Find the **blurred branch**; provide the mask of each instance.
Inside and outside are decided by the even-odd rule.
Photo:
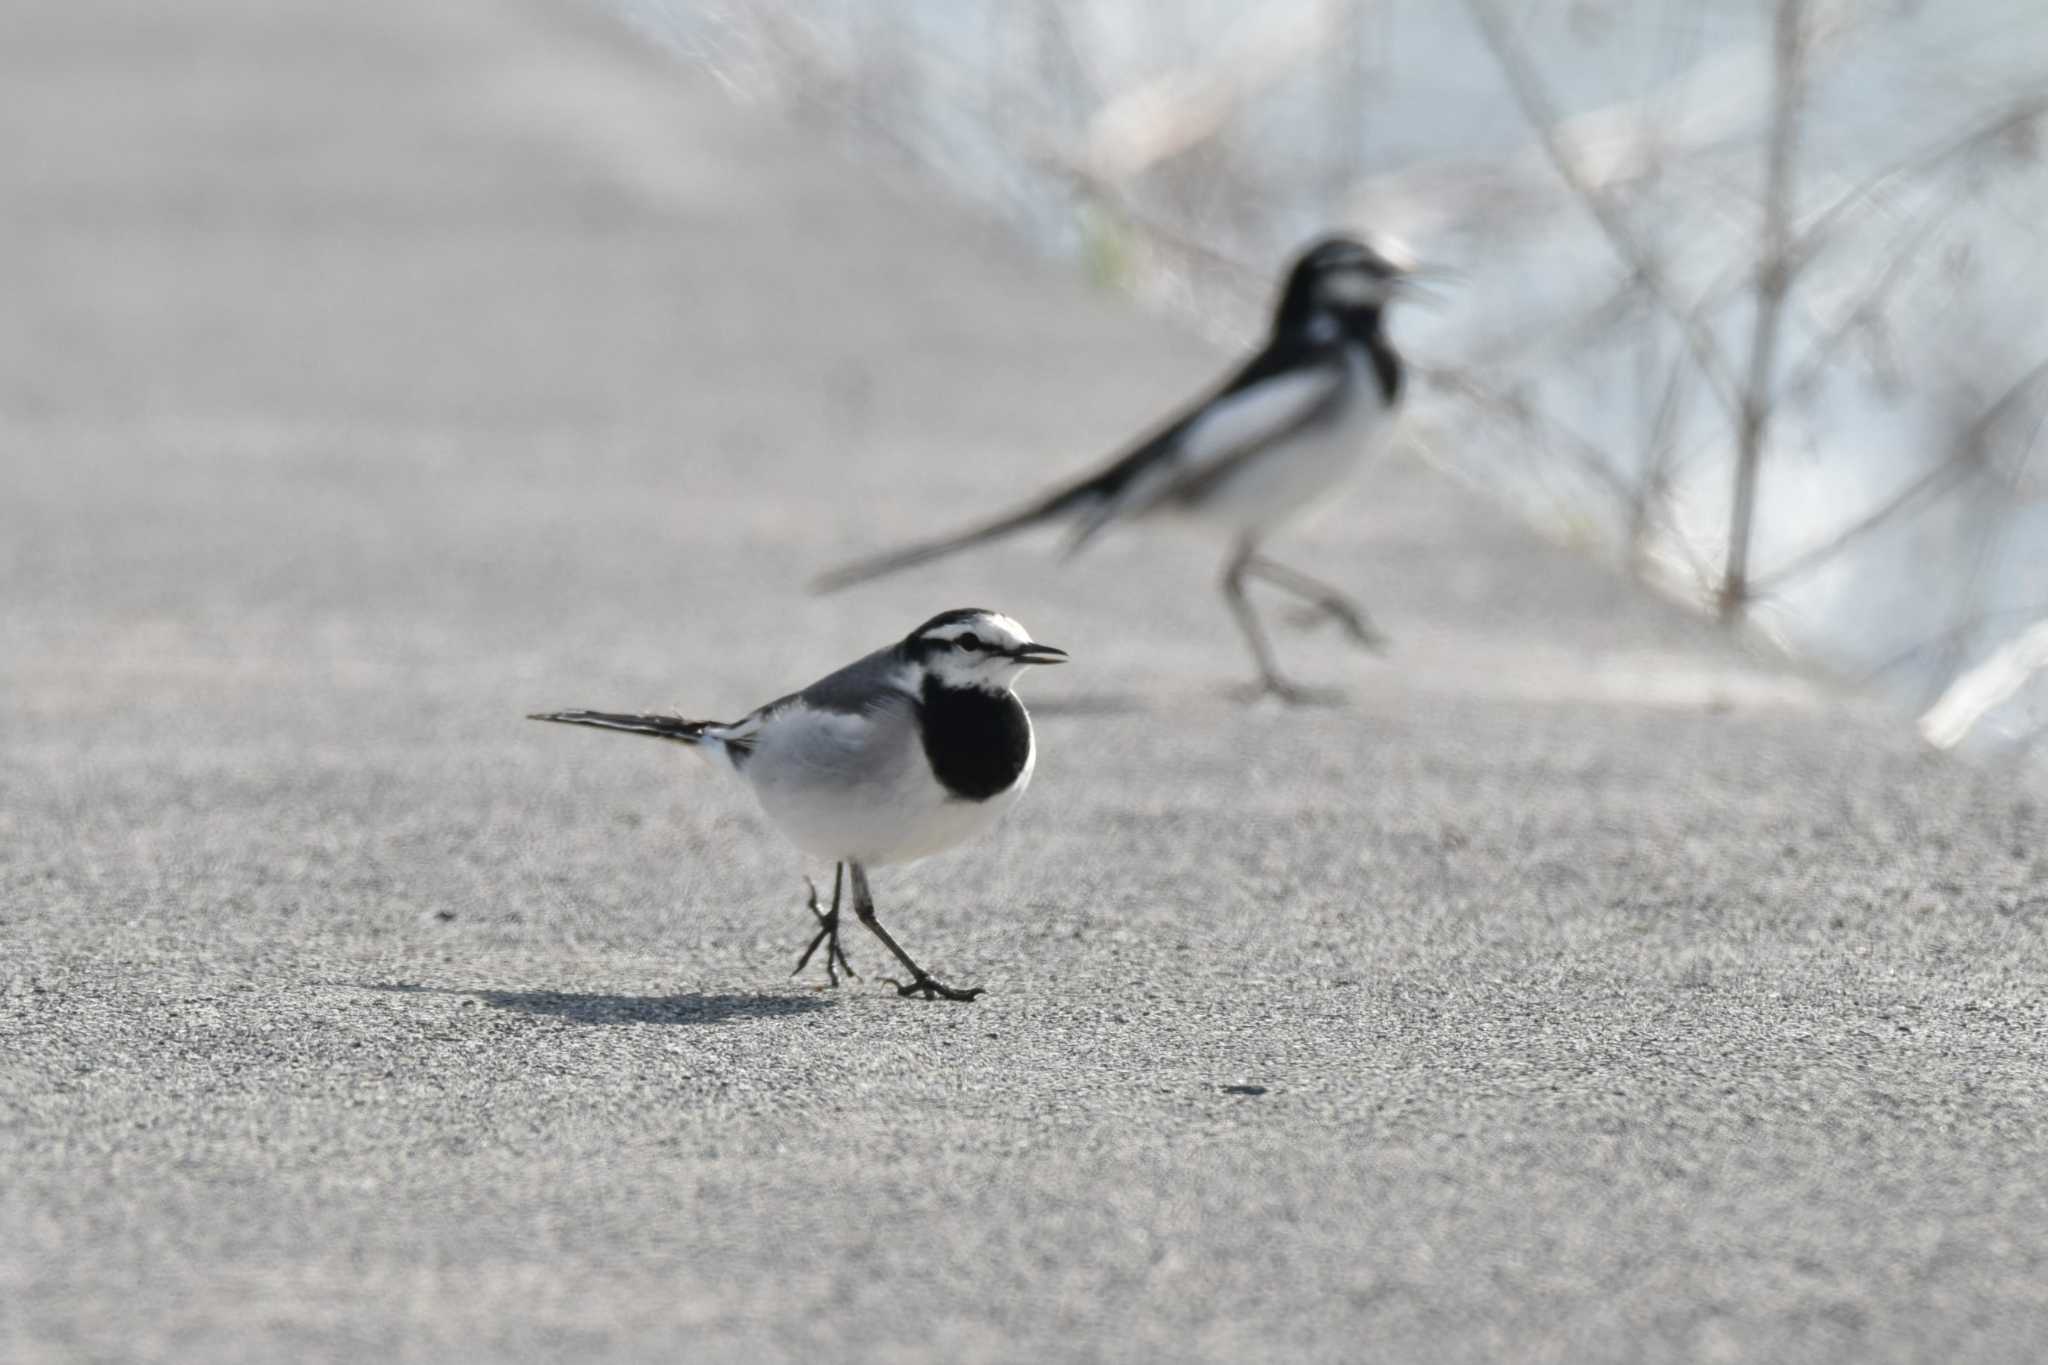
[[[1532,405],[1512,394],[1503,393],[1475,378],[1468,370],[1457,368],[1434,368],[1415,366],[1421,378],[1430,384],[1461,395],[1500,418],[1524,430],[1534,431],[1565,446],[1577,465],[1610,491],[1625,508],[1634,501],[1635,486],[1619,471],[1598,444],[1549,415],[1539,414]]]
[[[2011,107],[1954,137],[1910,155],[1849,190],[1810,218],[1800,230],[1791,252],[1795,271],[1804,268],[1819,252],[1847,215],[1868,203],[1892,185],[1918,177],[1958,157],[2002,139],[2021,136],[2048,113],[2048,94],[2032,93],[2018,97]]]
[[[1205,67],[1171,71],[1148,80],[1110,99],[1095,115],[1088,130],[1086,159],[1093,175],[1109,183],[1122,182],[1221,133],[1247,98],[1282,79],[1298,64],[1323,48],[1330,23],[1327,5],[1289,14],[1285,23],[1272,23],[1259,8],[1220,39],[1216,48],[1228,57]]]
[[[1751,593],[1758,596],[1770,594],[1786,582],[1811,571],[1843,552],[1857,541],[1875,531],[1912,505],[1937,496],[1972,473],[1969,463],[1959,457],[1942,461],[1908,483],[1857,521],[1839,531],[1825,543],[1808,549],[1750,584]]]
[[[2026,481],[2038,446],[2043,420],[2036,419],[2024,453],[2004,484],[2007,497],[1989,510],[1992,516],[1985,533],[1975,539],[1969,572],[1957,591],[1956,608],[1959,616],[1967,606],[1981,606],[1983,580],[2011,527],[2010,496]],[[2031,397],[2033,389],[2048,376],[2048,360],[2042,361],[2013,384],[1973,422],[1965,438],[1962,452],[1987,468],[1995,466],[1990,454],[1996,430]],[[1944,651],[1939,673],[1947,678],[1955,674],[1967,649],[1967,637],[1950,644]]]
[[[1569,354],[1626,320],[1643,299],[1641,282],[1633,277],[1624,277],[1601,302],[1563,326],[1550,327],[1548,318],[1533,326],[1525,316],[1513,315],[1511,325],[1492,336],[1480,338],[1464,349],[1472,367],[1491,367]]]
[[[1753,537],[1756,491],[1773,409],[1773,385],[1784,299],[1791,283],[1791,223],[1792,169],[1799,143],[1801,103],[1805,61],[1804,0],[1779,0],[1774,28],[1773,55],[1773,109],[1749,364],[1738,421],[1735,477],[1727,542],[1727,559],[1718,602],[1720,619],[1727,624],[1739,619],[1749,600],[1748,566]]]
[[[1100,176],[1090,165],[1072,159],[1055,150],[1026,154],[1028,162],[1037,169],[1067,181],[1072,191],[1101,205],[1114,214],[1119,222],[1150,242],[1226,274],[1240,284],[1264,290],[1271,285],[1271,270],[1258,268],[1195,237],[1175,225],[1134,206],[1119,184]]]
[[[2048,617],[2048,598],[2021,606],[1974,612],[1944,629],[1904,647],[1859,675],[1856,680],[1859,686],[1868,686],[1910,664],[1937,649],[1950,654],[1989,624],[2019,617]]]
[[[1736,390],[1727,365],[1710,332],[1693,312],[1680,303],[1658,260],[1613,197],[1599,190],[1583,173],[1559,137],[1556,106],[1538,76],[1529,55],[1493,0],[1467,0],[1467,5],[1553,167],[1593,217],[1610,244],[1640,284],[1677,327],[1712,390],[1731,413],[1737,411]]]
[[[1645,468],[1635,487],[1630,509],[1629,550],[1632,559],[1639,565],[1645,560],[1656,513],[1669,496],[1684,378],[1683,359],[1672,360],[1656,409],[1651,416],[1645,442],[1647,457]]]
[[[1367,112],[1368,96],[1384,83],[1370,78],[1364,52],[1364,12],[1367,0],[1326,0],[1334,14],[1330,22],[1332,33],[1326,46],[1330,60],[1325,82],[1328,105],[1325,118],[1326,132],[1333,140],[1325,154],[1325,193],[1331,203],[1338,202],[1346,188],[1365,174],[1364,139],[1368,123]]]
[[[1963,455],[1983,465],[1991,466],[1988,447],[1995,429],[2010,416],[2017,412],[2039,387],[2048,382],[2048,358],[2044,358],[2020,376],[1972,422],[1964,437]],[[2007,481],[2008,491],[2016,491],[2027,475],[2037,448],[2041,427],[2037,421],[2023,460]]]
[[[2048,620],[2043,620],[2017,635],[1975,667],[1957,677],[1936,703],[1923,714],[1918,725],[1924,738],[1937,748],[1948,749],[1960,743],[1984,716],[2019,692],[2030,678],[2048,668]]]
[[[1881,264],[1869,284],[1856,293],[1854,300],[1811,347],[1793,375],[1779,386],[1780,395],[1798,395],[1812,385],[1832,362],[1840,345],[1860,327],[1876,322],[1888,297],[1910,268],[1919,262],[1921,249],[1953,208],[1953,200],[1937,199],[1917,224],[1880,254]]]
[[[2043,360],[2016,380],[1971,422],[1954,453],[1825,543],[1802,553],[1758,582],[1755,591],[1765,592],[1818,566],[1874,530],[1911,505],[1991,466],[1987,448],[1997,427],[2025,401],[2037,385],[2048,379],[2048,359]],[[2015,489],[2025,474],[2037,442],[2030,439],[2027,456],[2007,484]]]

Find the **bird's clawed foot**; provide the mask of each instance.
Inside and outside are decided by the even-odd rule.
[[[925,1000],[943,999],[962,1002],[971,1002],[984,992],[984,988],[953,988],[921,972],[908,984],[902,984],[891,978],[883,978],[887,983],[895,986],[899,995],[903,997],[921,996]]]
[[[1267,674],[1255,682],[1233,689],[1233,695],[1242,702],[1252,705],[1271,697],[1286,706],[1309,706],[1332,707],[1345,705],[1349,697],[1342,689],[1298,684],[1276,674]]]
[[[808,892],[807,906],[819,923],[819,929],[790,975],[794,977],[801,974],[821,943],[827,945],[827,954],[824,960],[828,986],[835,987],[839,984],[838,971],[842,968],[848,977],[858,978],[839,941],[839,885],[836,880],[834,902],[829,911],[821,906],[816,885],[806,876]]]
[[[1375,625],[1362,609],[1340,597],[1311,599],[1289,614],[1290,623],[1300,627],[1312,627],[1326,620],[1335,622],[1349,639],[1363,650],[1378,655],[1387,653],[1391,645],[1391,639]]]

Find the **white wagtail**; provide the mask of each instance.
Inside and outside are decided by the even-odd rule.
[[[1384,309],[1413,280],[1413,269],[1353,239],[1332,235],[1301,252],[1285,278],[1266,345],[1221,386],[1094,474],[1060,488],[1019,510],[963,532],[842,567],[815,580],[819,591],[832,591],[1054,520],[1071,519],[1070,554],[1113,521],[1177,512],[1218,527],[1233,537],[1221,589],[1256,658],[1260,690],[1293,701],[1313,695],[1283,678],[1275,664],[1266,633],[1244,590],[1247,577],[1256,577],[1303,600],[1313,614],[1330,617],[1364,648],[1379,650],[1386,643],[1364,612],[1336,588],[1264,556],[1258,548],[1274,529],[1336,486],[1355,464],[1383,443],[1404,387],[1402,362],[1382,329]]]
[[[838,941],[840,879],[850,876],[856,914],[912,975],[899,994],[968,1001],[982,990],[952,988],[931,977],[901,948],[876,918],[866,868],[910,861],[948,849],[988,830],[1024,792],[1035,767],[1035,740],[1028,714],[1012,689],[1027,666],[1063,662],[1064,651],[1033,641],[1019,623],[995,612],[965,608],[938,614],[902,639],[733,722],[693,721],[666,715],[568,710],[529,718],[649,735],[685,744],[730,767],[752,789],[767,819],[802,851],[836,863],[833,909],[825,913],[810,899],[821,926],[795,968],[799,973],[823,941],[827,976],[836,985],[835,962],[852,972]]]

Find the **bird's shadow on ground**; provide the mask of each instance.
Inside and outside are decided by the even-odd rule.
[[[400,983],[362,983],[366,989],[393,993],[449,995],[474,999],[491,1008],[599,1025],[636,1024],[688,1025],[795,1016],[831,1008],[835,1001],[816,995],[777,995],[688,993],[669,996],[638,996],[571,992],[449,988]]]

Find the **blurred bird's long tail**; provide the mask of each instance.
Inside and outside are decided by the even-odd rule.
[[[529,715],[529,719],[577,725],[652,736],[694,746],[714,737],[706,732],[719,727],[717,722],[683,720],[672,715],[613,713],[577,709]]]
[[[956,534],[891,551],[836,568],[812,580],[812,590],[818,593],[829,593],[908,568],[1047,523],[1078,509],[1099,497],[1093,478],[1060,490],[1024,508]]]

